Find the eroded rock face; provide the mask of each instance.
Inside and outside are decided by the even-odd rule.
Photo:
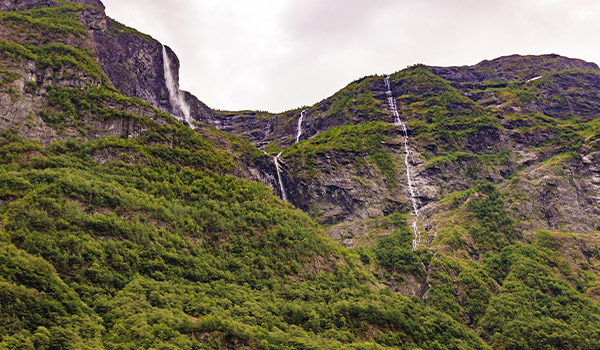
[[[315,158],[312,166],[319,171],[314,177],[306,173],[307,169],[303,169],[283,160],[284,180],[290,200],[296,206],[318,217],[321,222],[328,225],[359,220],[366,220],[388,215],[398,210],[409,210],[410,196],[406,187],[401,182],[405,173],[402,156],[403,152],[401,142],[389,146],[391,151],[394,155],[393,160],[397,167],[399,178],[397,183],[391,185],[376,167],[368,166],[357,166],[365,159],[369,159],[367,155],[337,150],[333,150]]]
[[[524,230],[540,229],[582,233],[586,233],[596,230],[600,222],[598,218],[600,218],[600,155],[598,151],[578,157],[567,159],[550,159],[542,164],[534,164],[522,170],[518,182],[505,186],[513,192],[528,195],[524,197],[517,197],[512,207],[515,212],[515,217],[521,217],[525,218],[522,225]]]
[[[97,31],[92,32],[95,51],[103,69],[117,89],[127,96],[138,97],[162,109],[168,109],[168,95],[166,95],[162,64],[162,48],[159,42],[153,41],[147,41],[133,34],[123,34],[114,36],[103,30]],[[118,30],[119,25],[107,19],[104,24],[110,30]],[[88,29],[93,29],[88,22]]]
[[[150,103],[158,109],[174,114],[174,109],[169,100],[164,74],[162,50],[163,45],[149,36],[139,33],[107,17],[101,7],[97,9],[82,12],[81,18],[89,34],[92,47],[98,58],[104,71],[117,89],[126,96],[139,98]],[[184,93],[185,97],[191,108],[191,113],[197,120],[204,121],[208,120],[212,114],[210,109],[190,93]],[[166,47],[171,64],[175,80],[178,81],[179,61],[176,55],[170,48]]]
[[[152,104],[154,107],[173,114],[174,110],[169,101],[164,75],[162,51],[162,44],[150,37],[127,27],[107,17],[104,11],[104,4],[99,0],[67,0],[70,2],[91,7],[80,10],[80,18],[88,33],[88,39],[85,45],[95,53],[102,68],[114,86],[123,94],[129,97],[137,97]],[[22,11],[40,7],[46,7],[59,6],[58,2],[51,0],[0,0],[0,11]],[[192,117],[205,122],[211,120],[212,112],[207,106],[191,94],[186,92],[185,97],[191,108]],[[179,61],[174,52],[167,46],[167,53],[171,61],[175,80],[178,81]]]
[[[415,67],[438,76],[401,74],[392,84],[392,92],[402,116],[407,122],[418,202],[422,212],[419,225],[429,243],[435,239],[440,213],[449,209],[437,203],[447,195],[472,188],[478,181],[490,181],[506,191],[514,215],[522,222],[520,229],[531,232],[540,229],[558,230],[586,234],[599,228],[599,184],[597,149],[598,141],[580,136],[571,130],[580,126],[560,126],[565,119],[589,129],[585,124],[598,118],[600,108],[600,75],[595,64],[555,55],[541,56],[511,56],[469,67]],[[396,129],[396,135],[385,139],[386,146],[382,151],[391,155],[396,181],[392,186],[368,154],[335,150],[321,151],[317,142],[302,152],[294,150],[305,146],[295,146],[281,158],[284,181],[290,202],[310,213],[329,228],[330,235],[351,247],[371,232],[366,222],[399,210],[411,213],[405,170],[401,157],[404,151],[401,132]],[[310,139],[330,129],[346,125],[359,125],[371,120],[390,123],[392,118],[387,110],[383,78],[365,78],[334,96],[307,109],[307,116],[304,121],[304,138]],[[293,113],[278,116],[273,115],[269,121],[274,127],[262,125],[265,131],[246,136],[257,144],[272,142],[288,148],[295,133]],[[580,156],[566,162],[562,157],[577,144],[581,142]],[[512,192],[523,194],[524,199],[511,198]],[[477,118],[488,118],[488,122],[477,125]],[[340,109],[339,100],[345,105],[340,114],[331,111]],[[372,105],[370,109],[360,108],[361,103]],[[245,121],[238,115],[232,115],[233,120]],[[237,132],[234,124],[230,131]]]
[[[436,202],[453,192],[466,190],[482,179],[497,184],[506,183],[513,176],[520,176],[508,188],[532,193],[529,202],[518,209],[519,215],[530,216],[528,229],[543,228],[589,232],[598,226],[597,209],[600,181],[597,143],[576,139],[584,145],[580,159],[548,170],[546,162],[556,154],[566,152],[573,145],[555,140],[575,136],[556,131],[551,122],[541,122],[531,115],[542,115],[561,120],[573,118],[582,123],[598,119],[600,108],[600,75],[596,64],[555,55],[535,56],[515,56],[486,61],[470,67],[411,67],[392,80],[391,91],[403,119],[407,124],[418,204],[427,216],[423,219],[422,230],[435,230]],[[282,150],[294,145],[298,119],[304,110],[303,129],[297,153],[284,151],[281,160],[282,180],[290,202],[308,212],[327,225],[343,224],[353,226],[353,236],[361,236],[362,222],[385,216],[397,211],[411,211],[404,161],[404,137],[399,128],[392,129],[386,136],[381,151],[389,155],[395,177],[391,178],[377,166],[372,152],[337,149],[316,152],[310,156],[310,163],[297,161],[304,156],[302,143],[335,128],[374,122],[393,124],[393,118],[387,109],[387,90],[383,77],[366,77],[352,83],[335,95],[312,106],[279,114],[260,112],[214,112],[190,93],[183,93],[195,119],[245,138],[261,149],[276,147]],[[113,85],[126,96],[140,98],[161,110],[173,113],[165,81],[161,43],[122,25],[106,16],[102,3],[97,0],[73,0],[70,2],[91,6],[80,10],[80,18],[87,31],[84,46],[94,52],[99,63]],[[0,101],[13,118],[27,119],[30,111],[40,107],[42,89],[28,96],[25,90],[29,81],[41,86],[52,80],[59,87],[97,86],[102,83],[80,72],[42,70],[27,62],[18,69],[21,76],[15,85],[24,98],[16,100],[9,93],[0,93]],[[240,169],[237,175],[265,183],[280,195],[272,157],[267,156],[250,162],[248,169]],[[131,137],[142,134],[144,130],[119,119],[102,125],[93,122],[89,137],[108,135]],[[15,11],[59,4],[50,0],[0,0],[0,10]],[[68,129],[60,136],[41,127],[42,121],[33,119],[25,133],[44,141],[72,137]],[[166,48],[175,80],[178,80],[179,60],[173,51]],[[331,235],[342,237],[340,227],[332,226]],[[473,120],[489,118],[488,123],[472,126]],[[4,115],[0,127],[8,127],[12,121]],[[421,69],[428,74],[409,74]]]
[[[33,9],[33,8],[45,6],[46,7],[55,6],[58,4],[52,0],[0,0],[0,10],[5,11],[21,11]]]
[[[95,7],[104,10],[105,8],[104,4],[99,0],[66,0],[66,1],[82,5],[85,5]]]

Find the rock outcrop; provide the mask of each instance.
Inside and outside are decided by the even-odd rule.
[[[177,113],[174,106],[170,103],[164,75],[162,49],[163,45],[152,38],[129,28],[107,17],[102,10],[83,12],[82,20],[91,37],[93,48],[104,70],[115,87],[126,96],[139,98],[150,103],[157,108],[172,114]],[[200,121],[209,121],[212,113],[208,107],[190,93],[185,93],[186,99],[191,108],[191,116]],[[179,81],[179,60],[174,52],[167,46],[167,53],[170,58],[175,81]]]
[[[156,108],[174,114],[174,107],[170,104],[163,71],[162,44],[149,36],[145,35],[125,26],[106,16],[103,3],[99,0],[69,0],[69,2],[90,7],[79,10],[79,16],[88,34],[88,40],[84,45],[95,53],[102,68],[114,86],[123,94],[130,97],[137,97],[152,104]],[[1,0],[0,5],[0,11],[24,11],[42,7],[50,7],[59,6],[59,2],[51,0]],[[190,93],[185,93],[186,99],[190,105],[192,114],[198,121],[207,121],[211,119],[212,110]],[[176,55],[171,49],[167,48],[168,55],[171,60],[176,81],[178,81],[179,61]]]

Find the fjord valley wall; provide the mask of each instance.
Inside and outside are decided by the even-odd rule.
[[[405,119],[412,147],[409,166],[414,166],[420,205],[435,204],[452,193],[466,190],[483,180],[508,186],[517,186],[523,172],[553,182],[555,176],[546,164],[551,158],[562,157],[577,149],[582,152],[572,165],[578,174],[574,178],[577,182],[565,192],[586,198],[581,206],[575,201],[562,197],[549,200],[554,205],[544,209],[549,199],[545,189],[540,189],[539,198],[541,202],[534,205],[536,213],[528,212],[536,228],[574,230],[584,233],[594,231],[598,226],[595,207],[598,181],[596,124],[598,115],[598,70],[595,64],[553,55],[541,56],[509,56],[470,67],[445,68],[416,66],[391,75],[392,92],[401,116]],[[367,77],[350,85],[335,95],[307,109],[303,124],[303,136],[306,141],[290,146],[299,111],[263,118],[267,127],[255,143],[275,152],[283,150],[281,163],[287,168],[285,180],[291,190],[290,201],[299,207],[311,212],[323,222],[328,224],[371,219],[392,213],[409,204],[404,159],[404,135],[401,127],[393,125],[394,119],[388,107],[384,77]]]
[[[282,113],[212,111],[189,93],[177,91],[179,61],[173,52],[154,39],[107,18],[99,1],[0,1],[0,306],[0,349],[592,349],[600,347],[599,225],[600,177],[600,72],[595,64],[559,56],[509,56],[464,67],[413,66],[391,75],[364,77],[315,105]],[[183,99],[197,123],[194,130],[181,117]],[[166,79],[165,61],[170,61],[171,88]]]
[[[114,54],[119,57],[118,42],[124,38],[152,50],[149,60],[139,61],[128,55],[136,80],[136,64],[154,64],[148,70],[160,80],[162,46],[126,27],[112,28],[100,8],[64,2],[13,2],[2,2],[0,29],[2,36],[1,64],[0,205],[0,301],[0,349],[76,349],[161,348],[196,349],[243,348],[285,349],[296,348],[390,347],[373,343],[375,336],[391,337],[384,342],[408,344],[459,343],[472,348],[487,348],[482,340],[460,323],[439,312],[399,294],[384,293],[370,286],[373,282],[350,255],[329,239],[313,219],[276,198],[266,186],[240,178],[247,175],[274,176],[271,159],[246,141],[204,124],[193,130],[158,108],[169,110],[167,86],[154,91],[142,82],[134,84],[136,96],[127,91],[111,72],[122,68],[120,60],[111,61],[97,39],[113,36]],[[426,336],[417,325],[427,321],[451,325]],[[348,288],[353,296],[336,292]],[[255,170],[247,164],[260,164],[267,161]],[[141,99],[141,91],[154,98]]]
[[[463,293],[474,293],[463,289],[463,278],[469,279],[482,272],[465,268],[485,265],[497,251],[521,262],[522,249],[553,249],[560,261],[578,262],[566,269],[550,273],[578,288],[597,301],[595,282],[579,284],[597,257],[600,198],[600,169],[598,123],[600,77],[597,64],[555,55],[531,56],[512,55],[466,67],[431,67],[417,65],[391,75],[388,88],[384,76],[364,77],[316,105],[275,115],[257,112],[216,112],[228,121],[227,130],[243,137],[278,158],[282,186],[272,186],[275,193],[285,191],[285,198],[325,225],[328,235],[360,255],[362,263],[376,275],[384,285],[399,293],[417,296],[428,302],[456,310],[456,317],[475,327],[482,322],[482,315],[470,314]],[[503,289],[504,279],[485,282],[477,276],[478,285],[494,294]],[[417,219],[413,212],[407,167],[411,167],[419,214]],[[423,250],[411,252],[411,244],[416,238],[407,226],[416,222]],[[406,134],[395,118],[395,110],[406,124]],[[303,130],[300,139],[296,142],[300,117]],[[522,279],[532,271],[515,271]],[[484,303],[475,307],[487,310],[492,304]],[[394,109],[390,108],[388,89],[395,104]],[[441,300],[442,296],[456,298],[456,302]],[[407,137],[411,141],[408,156],[406,148]],[[502,348],[500,339],[493,347]]]
[[[23,136],[38,140],[45,144],[58,140],[89,140],[107,136],[135,138],[152,134],[157,126],[172,122],[166,112],[179,119],[183,116],[180,109],[173,105],[166,82],[164,53],[168,56],[174,81],[178,80],[179,61],[171,50],[152,38],[106,17],[101,3],[94,1],[65,2],[57,1],[8,1],[2,3],[2,57],[4,94],[1,102],[4,113],[0,123],[1,128],[15,130]],[[200,132],[220,142],[221,146],[239,154],[240,160],[248,164],[236,168],[236,174],[250,178],[275,181],[268,161],[251,152],[245,152],[248,144],[239,138],[232,142],[230,135],[223,136],[216,130],[205,129]],[[184,96],[191,113],[199,120],[210,113],[209,109],[189,93],[179,91],[178,95]],[[267,170],[265,174],[255,168]]]

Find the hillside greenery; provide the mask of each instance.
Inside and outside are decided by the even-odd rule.
[[[0,97],[9,104],[40,98],[25,124],[39,116],[41,130],[64,136],[70,127],[78,131],[76,137],[44,143],[22,136],[18,123],[0,131],[0,349],[347,349],[364,350],[387,349],[457,350],[464,349],[600,349],[600,300],[598,232],[586,235],[558,230],[531,229],[530,217],[515,214],[527,195],[517,187],[524,180],[518,152],[495,136],[508,130],[525,140],[518,146],[532,153],[538,163],[562,176],[582,164],[582,152],[600,152],[600,122],[585,87],[593,86],[595,72],[572,70],[549,74],[534,82],[490,80],[479,83],[451,83],[420,64],[391,75],[398,105],[408,126],[411,145],[423,161],[422,171],[447,181],[439,192],[438,217],[425,212],[420,225],[435,225],[435,237],[425,237],[417,250],[413,252],[409,207],[396,203],[381,217],[364,220],[374,235],[358,248],[348,250],[330,238],[318,219],[275,197],[267,186],[238,177],[243,167],[266,156],[248,141],[203,124],[193,131],[139,99],[124,97],[114,88],[86,41],[87,33],[79,17],[88,7],[60,1],[56,6],[16,12],[0,12],[0,25],[7,36],[0,43]],[[327,129],[286,148],[290,135],[271,140],[265,149],[273,155],[280,152],[289,182],[303,183],[322,179],[324,159],[345,164],[360,181],[368,177],[382,179],[382,190],[401,192],[405,167],[402,129],[391,124],[381,75],[357,80],[330,98],[306,109],[313,126]],[[274,130],[281,133],[296,122],[300,109],[278,115],[246,111],[237,114],[263,120],[280,118]],[[114,120],[135,126],[140,132],[106,136],[96,130],[113,126]],[[151,38],[114,21],[106,29],[113,35],[128,34]],[[25,66],[31,66],[40,79],[18,84]],[[564,81],[586,82],[566,95]],[[510,64],[505,69],[526,80],[527,76]],[[558,97],[545,96],[543,88],[559,91]],[[549,106],[545,112],[531,107],[539,102]]]
[[[371,287],[372,281],[346,253],[329,240],[310,218],[274,197],[266,187],[208,169],[227,168],[227,159],[208,159],[208,155],[191,147],[166,153],[164,147],[144,145],[147,140],[103,139],[87,142],[58,142],[45,147],[5,131],[1,139],[2,159],[0,196],[4,203],[0,212],[2,219],[2,287],[3,312],[2,343],[5,348],[101,348],[186,348],[217,348],[226,344],[245,344],[267,349],[304,348],[385,348],[389,346],[432,348],[487,348],[475,334],[443,313],[432,310],[421,301]],[[190,131],[179,135],[183,144],[193,144],[197,136]],[[106,150],[115,158],[103,162],[97,160]]]

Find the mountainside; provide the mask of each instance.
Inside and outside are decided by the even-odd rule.
[[[66,14],[70,11],[75,11],[75,7],[67,5],[65,2],[49,0],[25,0],[15,1],[5,0],[0,5],[0,10],[13,12],[4,14],[3,36],[23,44],[60,43],[79,49],[87,49],[94,53],[95,59],[114,87],[127,97],[137,97],[164,111],[174,114],[182,113],[169,100],[168,92],[166,88],[163,65],[163,45],[154,39],[107,17],[104,12],[104,5],[98,0],[71,0],[67,2],[87,6],[76,12],[71,12],[71,18],[56,18],[60,14]],[[184,93],[194,115],[200,118],[208,118],[211,113],[209,108],[189,93]],[[177,82],[179,62],[176,56],[170,49],[166,48]],[[22,10],[39,9],[24,14]],[[42,7],[48,10],[41,11]]]
[[[154,39],[107,17],[100,0],[0,0],[0,349],[595,349],[600,347],[600,69],[595,64],[555,55],[508,56],[466,67],[430,67],[418,64],[388,76],[369,76],[354,82],[317,104],[279,114],[253,111],[214,111],[177,86],[179,61],[173,52]]]
[[[588,203],[596,201],[598,169],[593,166],[597,144],[596,133],[600,83],[596,64],[552,55],[533,57],[511,56],[469,67],[447,68],[416,66],[392,75],[392,93],[408,126],[414,153],[411,158],[417,169],[417,179],[420,199],[423,205],[441,198],[446,194],[471,187],[479,179],[486,179],[496,183],[510,176],[524,164],[536,163],[565,151],[568,139],[577,147],[579,137],[584,141],[581,170],[587,179],[584,186]],[[287,150],[294,142],[300,110],[277,115],[249,112],[223,114],[231,124],[219,127],[248,139],[274,153],[284,149],[282,162],[287,169],[285,182],[289,182],[292,203],[306,210],[317,202],[322,202],[323,208],[317,210],[314,215],[327,215],[321,221],[331,223],[369,217],[366,208],[379,208],[375,216],[395,211],[396,201],[407,194],[404,181],[397,181],[403,171],[403,143],[400,128],[394,128],[386,100],[386,91],[383,77],[367,77],[350,85],[332,97],[305,109],[301,140],[311,139]],[[350,134],[360,135],[371,131],[350,128],[368,122],[382,122],[387,125],[368,124],[381,138],[382,130],[388,130],[377,145],[370,145],[363,155],[357,153]],[[359,158],[367,164],[375,153],[389,153],[395,175],[373,164],[362,170],[351,158]],[[324,145],[323,135],[335,135],[346,134],[348,145]],[[599,223],[594,217],[585,215],[586,225],[582,232],[592,231]],[[551,222],[543,228],[560,228],[569,230],[568,223],[576,224],[579,220],[565,220],[565,226],[559,227]],[[470,171],[469,176],[447,176],[457,171]],[[397,193],[393,188],[389,182],[400,182]],[[503,164],[488,164],[501,159]],[[322,171],[326,178],[317,177]],[[447,189],[440,190],[442,182]],[[337,180],[330,175],[339,174]],[[383,190],[382,195],[372,195]],[[343,164],[334,163],[338,158]],[[336,143],[342,143],[336,135]],[[491,68],[500,65],[502,69]]]

